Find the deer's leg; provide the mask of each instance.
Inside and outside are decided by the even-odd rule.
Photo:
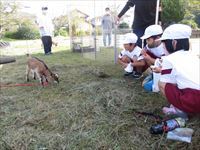
[[[31,71],[32,75],[32,77],[35,81],[36,79],[36,74],[35,70],[33,70]]]
[[[36,74],[37,73],[33,72],[33,79],[36,80]]]
[[[26,81],[29,82],[30,80],[29,79],[30,69],[27,65],[26,72]]]
[[[41,75],[40,78],[42,86],[44,87],[44,84],[43,75]]]
[[[43,75],[39,74],[37,71],[35,73],[41,84],[43,85]]]

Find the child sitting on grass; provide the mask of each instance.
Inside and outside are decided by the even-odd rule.
[[[145,68],[145,62],[143,58],[141,55],[142,49],[136,45],[138,38],[134,33],[127,33],[123,42],[124,50],[121,51],[118,57],[118,61],[121,66],[126,69],[129,63],[129,67],[132,67],[132,69],[127,72],[127,70],[124,75],[127,76],[131,75],[132,77],[136,79],[140,79],[142,76],[143,71],[145,71],[144,66]]]

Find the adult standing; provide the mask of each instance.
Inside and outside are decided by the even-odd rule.
[[[110,13],[110,9],[108,7],[106,8],[105,9],[105,14],[102,18],[102,24],[103,38],[103,42],[104,46],[110,46],[111,44],[111,40],[112,30],[114,25],[114,21],[113,18]],[[107,37],[108,39],[108,45],[107,42]]]
[[[138,40],[137,45],[141,47],[142,47],[142,40],[140,38],[144,33],[145,29],[149,26],[155,24],[156,10],[156,8],[157,0],[128,0],[126,4],[117,17],[117,21],[119,21],[122,16],[130,9],[128,8],[135,6],[134,18],[132,26],[133,32],[134,33],[138,36]]]
[[[47,14],[48,7],[42,7],[42,14],[38,19],[37,24],[38,22],[39,30],[40,34],[44,49],[44,51],[45,55],[49,55],[52,54],[51,49],[52,45],[52,41],[53,31],[54,29],[52,21],[48,15]]]

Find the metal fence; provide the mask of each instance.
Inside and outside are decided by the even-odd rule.
[[[132,32],[131,29],[120,29],[116,28],[113,32],[111,38],[111,45],[109,46],[104,46],[103,43],[103,37],[104,36],[100,35],[95,36],[95,35],[80,37],[73,37],[72,44],[72,51],[81,53],[84,58],[87,58],[95,60],[107,62],[116,63],[119,51],[121,51],[123,48],[123,43],[122,43],[124,36],[124,34]]]
[[[103,44],[103,38],[102,34],[98,34],[102,33],[101,28],[102,27],[96,25],[95,28],[94,26],[90,35],[78,37],[72,36],[70,33],[70,46],[73,52],[79,52],[85,58],[91,59],[99,61],[103,61],[106,63],[110,62],[111,63],[116,63],[117,61],[118,53],[123,49],[123,45],[122,43],[124,36],[124,34],[132,32],[132,30],[130,29],[122,29],[118,28],[115,24],[115,28],[113,29],[111,45],[112,46],[106,47]],[[98,16],[96,16],[96,10],[100,10],[97,8],[101,6],[95,4],[98,2],[93,1],[94,6],[93,4],[92,8],[94,12],[93,14],[93,18],[98,18]],[[116,16],[120,9],[117,9],[117,6],[115,5],[115,1],[113,1],[111,6],[114,12],[113,17]],[[194,38],[199,38],[199,31],[194,30],[192,36]],[[193,49],[198,49],[200,48],[196,46],[198,45],[199,46],[200,45],[199,40],[197,42],[193,42]],[[73,15],[68,14],[69,16],[69,25],[71,20],[74,18],[70,18]],[[97,34],[96,30],[97,27],[101,30]],[[84,4],[79,4],[81,5],[76,5],[77,8],[81,7]],[[104,10],[102,7],[102,15],[104,14],[103,10]],[[94,21],[94,25],[95,23],[97,21]],[[71,4],[67,5],[70,6]]]

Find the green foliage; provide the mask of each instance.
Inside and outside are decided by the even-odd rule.
[[[181,23],[186,24],[190,26],[194,29],[197,29],[198,28],[197,23],[193,20],[187,20],[185,19],[180,22]]]
[[[39,38],[39,34],[38,30],[31,28],[28,26],[21,26],[23,27],[19,27],[17,30],[17,31],[6,32],[5,37],[15,39],[35,39]]]
[[[55,36],[68,36],[69,34],[69,33],[65,27],[61,28],[60,28],[56,30],[55,31]]]
[[[186,12],[186,0],[162,0],[162,8],[163,6],[162,15],[162,21],[164,25],[168,25],[172,23],[177,23],[181,21],[184,17],[184,15]]]
[[[69,20],[70,18],[71,34],[73,36],[78,36],[89,35],[90,31],[91,32],[90,28],[87,32],[83,27],[85,25],[91,26],[90,25],[87,21],[84,15],[79,12],[79,11],[75,9],[75,11],[74,9],[71,13],[70,11],[70,16]]]
[[[197,29],[198,27],[197,23],[195,21],[195,15],[191,13],[191,12],[187,10],[187,11],[183,20],[179,22],[185,24],[186,24],[190,26],[194,29]]]
[[[15,2],[0,1],[0,36],[6,31],[10,31],[10,29],[14,29],[13,28],[16,24],[16,17],[15,17],[18,7]]]
[[[9,2],[4,1],[0,1],[0,16],[1,14],[0,21],[0,36],[5,35],[5,37],[13,38],[18,39],[34,39],[39,37],[39,34],[36,28],[35,20],[35,16],[30,14],[24,13],[18,11],[20,6],[21,5],[19,5],[13,1],[14,2],[8,1]]]
[[[102,28],[100,26],[96,26],[96,35],[102,35]]]
[[[199,13],[197,13],[195,17],[195,21],[200,29],[200,10]]]
[[[55,35],[58,35],[67,36],[69,33],[68,21],[69,23],[68,19],[69,20],[67,15],[61,15],[61,16],[54,18],[53,21],[55,31]]]
[[[86,35],[84,31],[80,30],[81,31],[77,31],[76,34],[78,36],[85,36]]]
[[[5,32],[5,33],[3,37],[7,38],[14,39],[16,31],[9,31]]]
[[[19,28],[18,29],[16,33],[16,39],[35,39],[39,38],[39,34],[38,30],[34,30],[31,28],[27,26],[23,26]]]
[[[176,23],[182,23],[190,25],[191,27],[195,29],[199,27],[200,27],[200,1],[198,0],[162,0],[162,21],[164,26],[168,26],[169,24]]]
[[[77,36],[79,33],[79,31],[77,31],[79,25],[85,22],[84,21],[83,19],[78,17],[79,16],[76,16],[72,18],[72,23],[71,21],[72,25],[72,36]]]
[[[194,16],[193,20],[194,20],[198,27],[200,28],[200,1],[198,0],[189,0],[188,9],[187,7],[188,12]]]
[[[123,22],[119,24],[119,28],[122,29],[128,29],[129,27],[129,25],[125,22]]]

